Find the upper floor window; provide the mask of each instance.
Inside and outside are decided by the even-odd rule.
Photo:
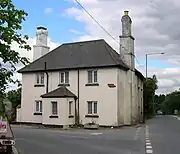
[[[97,83],[98,81],[97,70],[89,70],[88,73],[88,83],[91,83],[89,84],[93,83]]]
[[[37,73],[36,76],[36,84],[39,85],[44,85],[44,73],[43,72],[41,73]]]
[[[59,77],[60,84],[68,84],[69,82],[69,72],[60,72]]]

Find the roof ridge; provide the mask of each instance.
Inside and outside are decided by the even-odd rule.
[[[106,41],[103,39],[96,39],[92,40],[80,41],[74,42],[64,43],[61,45],[66,45],[75,44],[86,43],[100,41]]]
[[[115,58],[112,56],[112,54],[111,54],[112,52],[108,50],[108,48],[107,47],[109,47],[111,50],[114,50],[116,52],[113,48],[105,41],[105,47],[107,50],[106,51],[108,53],[108,55],[110,55],[111,58],[112,58],[113,61],[117,64],[118,64]],[[111,53],[110,52],[111,52]]]
[[[109,51],[107,51],[109,55],[110,55],[112,59],[116,64],[120,64],[120,61],[124,66],[125,67],[129,67],[127,65],[123,60],[118,52],[115,51],[117,50],[114,50],[105,40],[106,45],[106,49],[108,45],[109,49],[111,49],[111,51],[107,50]],[[117,54],[118,58],[117,59],[114,55],[113,57],[113,54]]]

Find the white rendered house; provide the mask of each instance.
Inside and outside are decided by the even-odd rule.
[[[21,108],[17,110],[17,121],[24,123],[40,123],[46,125],[64,125],[83,124],[94,122],[100,125],[107,126],[112,126],[129,125],[140,122],[143,117],[143,83],[144,77],[139,71],[135,69],[134,54],[134,39],[131,35],[131,19],[128,15],[126,10],[122,20],[122,34],[120,38],[121,45],[119,54],[114,50],[102,39],[89,41],[70,43],[66,43],[49,52],[49,47],[47,47],[47,41],[48,33],[46,28],[42,27],[37,27],[36,40],[36,44],[33,49],[34,55],[34,60],[32,63],[17,72],[22,73],[22,93]],[[121,55],[124,55],[123,60]]]

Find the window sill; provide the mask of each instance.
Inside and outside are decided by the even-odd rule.
[[[56,115],[53,115],[49,116],[49,118],[58,118],[58,116]]]
[[[41,84],[38,84],[34,85],[34,87],[42,87],[46,86]]]
[[[69,118],[74,118],[74,116],[73,115],[69,115]]]
[[[85,86],[99,86],[99,84],[97,83],[87,83],[89,84],[85,84]]]
[[[85,115],[85,117],[90,118],[99,118],[99,115]]]
[[[42,113],[35,112],[34,115],[42,115]]]
[[[58,84],[58,86],[70,86],[70,84],[66,83],[60,83],[62,84]]]

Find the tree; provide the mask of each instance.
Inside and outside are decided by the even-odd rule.
[[[8,92],[6,97],[11,101],[12,105],[12,116],[11,114],[12,120],[15,120],[16,118],[16,109],[19,104],[21,104],[21,90],[22,88],[21,87],[16,90],[13,90]]]
[[[166,95],[162,94],[158,95],[155,95],[155,107],[156,111],[161,110],[162,110],[161,107],[162,107],[162,103],[165,101]]]
[[[25,16],[27,16],[27,14],[24,10],[20,10],[16,9],[11,0],[0,0],[0,103],[2,103],[3,98],[5,90],[6,89],[8,84],[13,82],[14,83],[20,83],[16,80],[13,80],[12,77],[14,73],[16,70],[16,65],[18,64],[22,64],[26,65],[30,61],[25,57],[21,57],[18,51],[14,51],[11,46],[13,42],[16,42],[19,46],[19,47],[24,49],[29,50],[31,49],[29,45],[27,45],[27,41],[28,37],[29,36],[20,34],[20,30],[22,29],[22,22],[25,21]]]
[[[151,79],[150,77],[145,80],[144,85],[144,89],[143,93],[144,99],[144,108],[145,116],[147,117],[153,114],[153,110],[154,108],[153,104],[155,92],[158,88],[157,83],[158,82],[156,76],[157,75],[153,75],[153,76]]]
[[[31,49],[29,45],[28,46],[26,41],[28,38],[28,36],[19,34],[19,32],[22,28],[21,24],[24,20],[25,22],[25,16],[27,16],[27,14],[24,10],[20,10],[16,9],[11,0],[0,0],[0,91],[1,93],[5,91],[7,85],[11,82],[15,83],[18,82],[12,79],[13,74],[16,70],[16,64],[20,63],[25,65],[29,62],[27,58],[25,57],[21,57],[18,51],[14,51],[11,47],[13,41],[20,45],[19,46],[19,47],[24,49],[29,50]]]
[[[180,112],[180,100],[179,102],[180,98],[180,91],[174,91],[174,92],[167,94],[165,99],[163,103],[161,104],[161,108],[164,114],[174,114],[174,110],[179,110]]]

